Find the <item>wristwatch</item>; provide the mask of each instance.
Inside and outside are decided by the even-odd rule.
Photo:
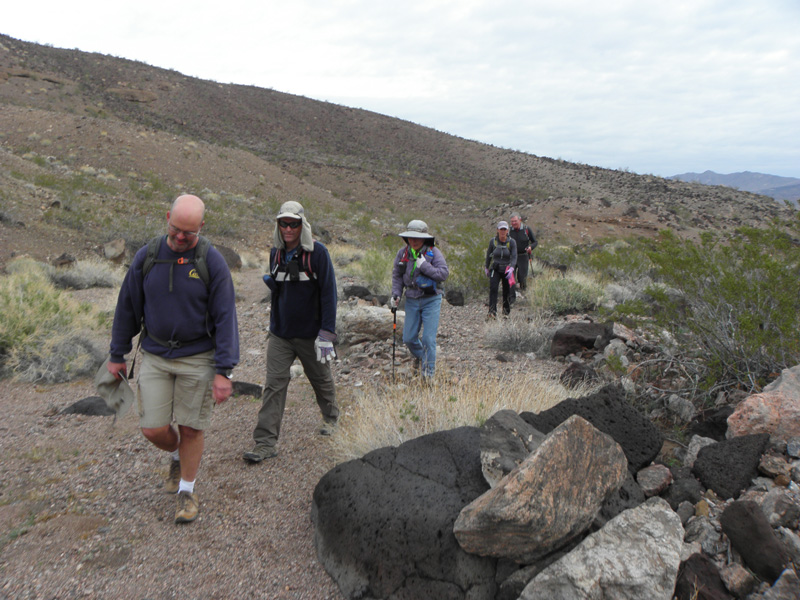
[[[227,379],[232,380],[233,375],[233,371],[232,369],[229,369],[225,370],[221,373],[220,374],[224,375]]]

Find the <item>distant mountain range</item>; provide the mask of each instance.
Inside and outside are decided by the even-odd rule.
[[[800,179],[788,177],[777,176],[747,171],[729,174],[719,174],[708,170],[702,173],[686,173],[672,176],[671,179],[687,182],[695,182],[710,185],[720,185],[772,197],[778,200],[785,200],[800,206]]]

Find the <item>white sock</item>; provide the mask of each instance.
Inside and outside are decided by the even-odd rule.
[[[176,450],[171,452],[170,455],[172,459],[172,460],[177,461],[179,460],[179,451],[177,448]]]
[[[193,493],[194,485],[194,481],[189,482],[181,478],[179,485],[178,493],[184,492]]]

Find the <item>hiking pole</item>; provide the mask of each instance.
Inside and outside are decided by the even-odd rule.
[[[395,361],[396,339],[396,331],[397,321],[396,314],[397,308],[392,306],[391,311],[393,314],[393,334],[392,357],[392,378],[393,384],[396,383],[395,372]]]

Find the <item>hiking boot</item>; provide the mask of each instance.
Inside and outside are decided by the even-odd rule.
[[[319,429],[319,434],[325,436],[331,436],[334,432],[336,428],[337,424],[337,420],[329,420],[325,419],[321,425]]]
[[[273,446],[269,446],[265,444],[256,444],[252,450],[244,453],[242,458],[246,461],[252,463],[258,463],[266,459],[277,456],[277,451]]]
[[[489,312],[486,317],[486,321],[492,321],[497,319],[496,315],[497,314]]]
[[[174,494],[178,492],[181,475],[180,460],[170,460],[170,466],[168,475],[164,484],[164,492],[170,494]]]
[[[175,515],[175,522],[176,524],[193,522],[196,519],[199,513],[199,501],[196,494],[183,491],[178,494],[177,499],[177,509]]]

